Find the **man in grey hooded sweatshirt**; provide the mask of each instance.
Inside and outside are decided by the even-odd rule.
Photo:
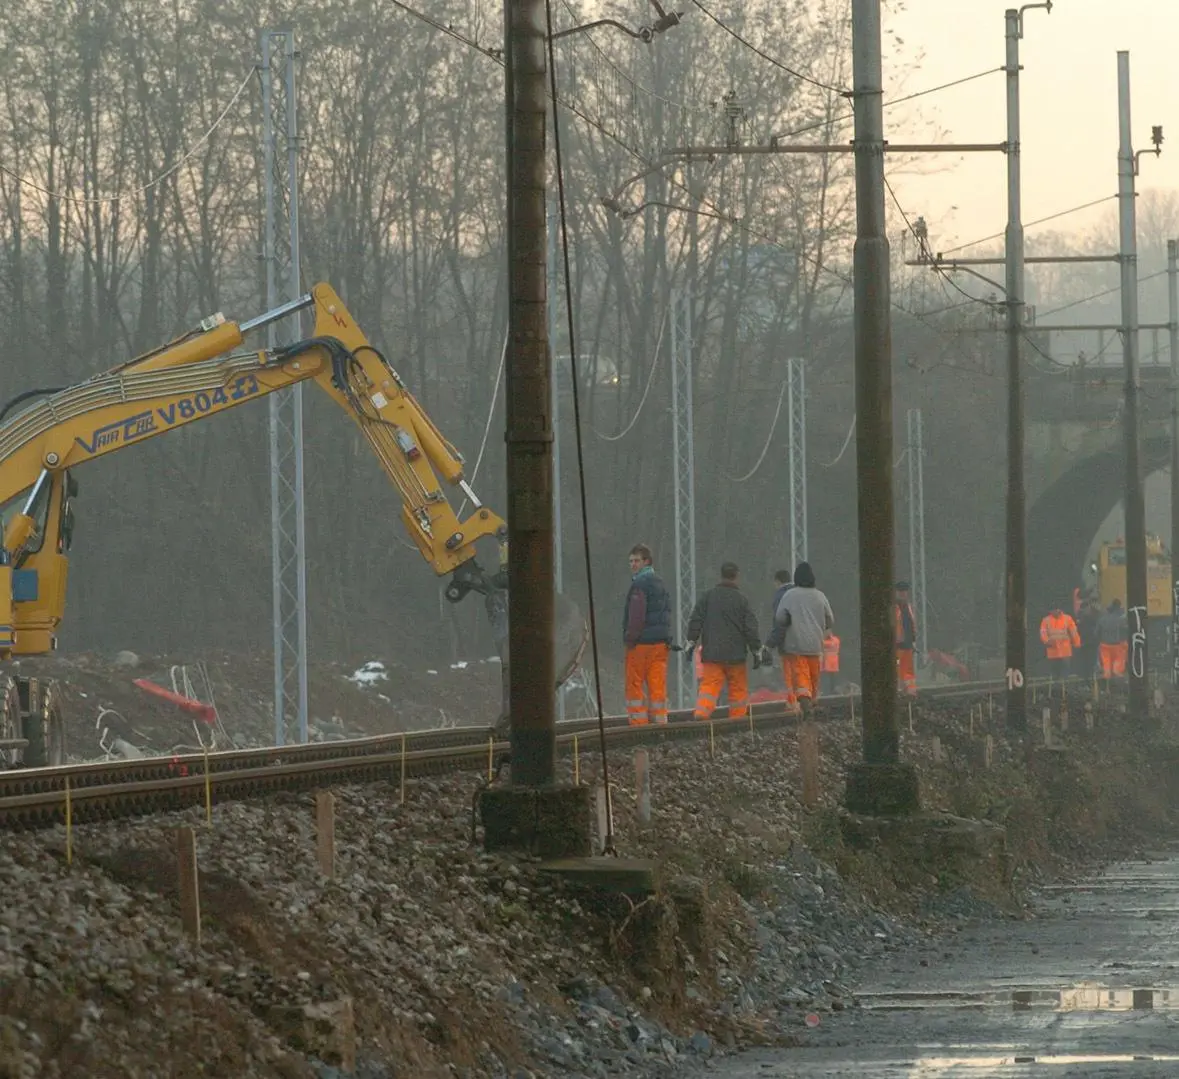
[[[805,718],[809,718],[814,698],[818,697],[820,682],[820,665],[824,639],[834,627],[834,618],[830,604],[824,593],[817,589],[815,575],[809,563],[803,561],[795,568],[794,587],[782,594],[775,616],[775,624],[784,629],[781,646],[783,676],[792,701],[797,701]]]

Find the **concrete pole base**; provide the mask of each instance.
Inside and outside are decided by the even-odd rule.
[[[480,814],[484,829],[484,846],[487,851],[514,850],[536,854],[544,859],[588,857],[592,852],[592,788],[588,785],[562,785],[542,788],[517,786],[496,787],[484,790],[480,797]]]
[[[845,806],[850,812],[858,815],[887,817],[911,815],[920,811],[919,781],[916,768],[909,764],[870,764],[862,762],[851,766],[847,775]]]

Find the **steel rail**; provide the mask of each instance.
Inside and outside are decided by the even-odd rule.
[[[487,727],[463,727],[400,733],[322,743],[119,761],[103,761],[52,768],[26,769],[0,773],[0,828],[40,828],[64,822],[67,802],[73,822],[120,819],[203,804],[207,796],[215,803],[282,791],[308,790],[324,786],[385,780],[396,783],[425,775],[473,768],[494,769],[511,749]],[[612,743],[650,744],[672,739],[724,735],[793,724],[799,719],[777,702],[755,702],[746,718],[730,719],[725,708],[719,709],[711,722],[697,721],[688,710],[673,712],[667,725],[630,726],[625,716],[608,717],[607,735]],[[999,695],[1004,686],[1001,682],[976,682],[926,688],[920,692],[918,700],[948,700]],[[559,724],[558,745],[570,748],[597,725],[595,720],[570,720]],[[845,695],[816,702],[816,717],[823,718],[856,705],[859,695]]]

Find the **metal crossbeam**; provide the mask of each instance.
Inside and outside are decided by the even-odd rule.
[[[923,485],[923,422],[921,409],[910,409],[907,413],[907,442],[909,513],[909,567],[912,599],[918,622],[919,632],[928,648],[925,535]]]
[[[289,720],[296,719],[298,742],[308,742],[307,626],[302,387],[298,385],[269,396],[269,432],[271,483],[272,566],[275,745],[285,745]],[[263,259],[266,267],[266,305],[269,310],[301,294],[299,265],[298,162],[299,145],[295,68],[297,54],[292,30],[265,30],[260,34],[263,111],[265,226]],[[298,312],[268,326],[268,348],[275,349],[302,337]],[[285,153],[279,151],[279,138],[283,138]]]
[[[807,518],[807,471],[805,361],[801,358],[792,358],[788,363],[789,450],[790,534],[792,568],[808,559],[807,548],[808,523]]]
[[[678,632],[683,633],[697,595],[692,376],[692,301],[690,293],[674,291],[671,300],[670,339],[673,424],[675,575],[675,615]],[[681,661],[677,666],[677,707],[689,707],[695,700],[696,684],[694,664]]]

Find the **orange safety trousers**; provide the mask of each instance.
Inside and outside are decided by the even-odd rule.
[[[819,697],[820,677],[820,656],[790,654],[783,654],[781,658],[783,676],[790,702],[793,703],[800,698],[815,700]]]
[[[1128,652],[1128,641],[1117,644],[1100,643],[1099,648],[1099,656],[1103,679],[1108,680],[1112,677],[1121,677],[1125,675]]]
[[[917,684],[914,660],[914,651],[910,649],[902,649],[898,648],[896,652],[898,676],[901,688],[906,695],[915,696],[917,692]]]
[[[702,662],[701,672],[694,718],[708,720],[716,708],[722,690],[727,684],[729,704],[729,719],[740,719],[746,716],[748,704],[748,671],[744,662],[726,664]]]
[[[636,644],[626,650],[625,691],[627,713],[630,725],[645,725],[650,721],[662,724],[668,721],[667,686],[667,675],[669,647],[666,643]]]

